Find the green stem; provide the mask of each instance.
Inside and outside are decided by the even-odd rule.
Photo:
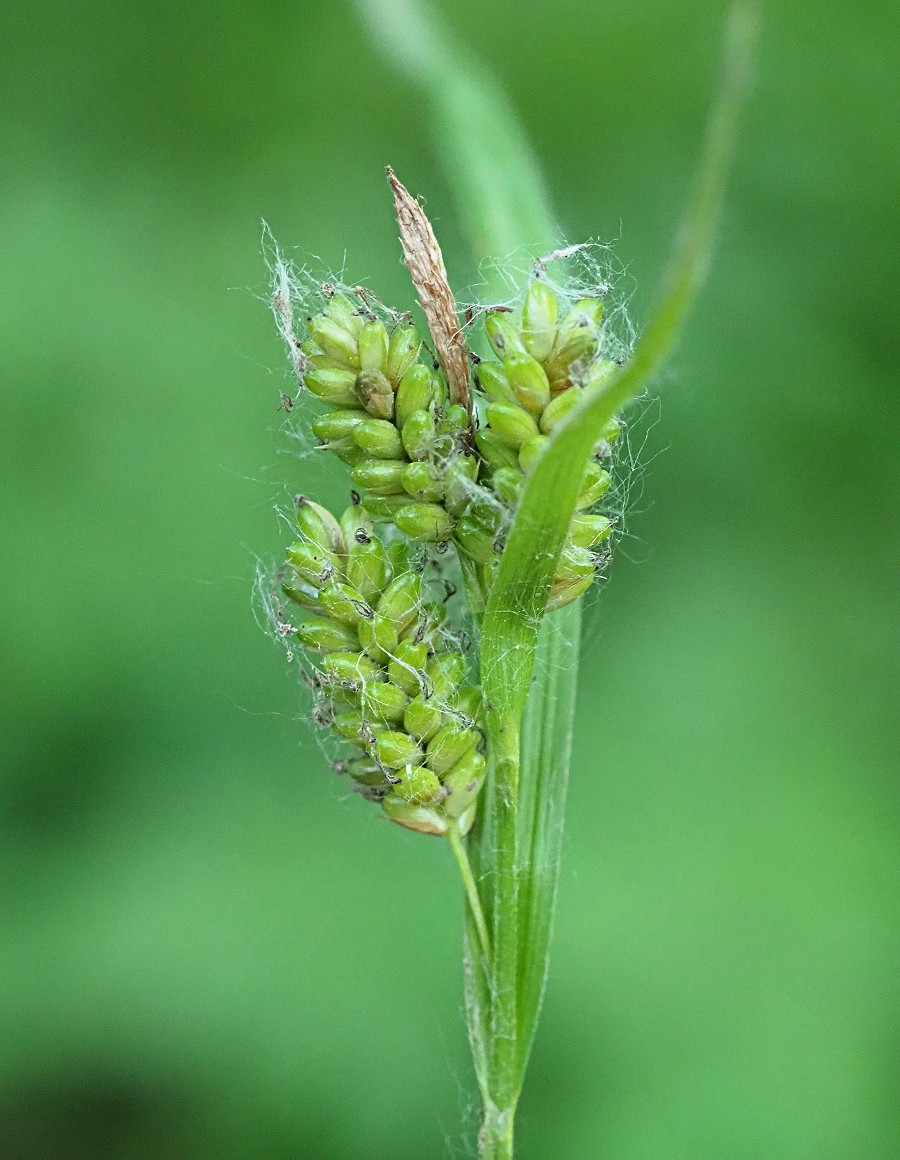
[[[514,720],[506,728],[500,727],[494,735],[494,806],[493,831],[494,851],[492,905],[494,954],[490,988],[491,1003],[487,1082],[489,1097],[484,1124],[484,1155],[496,1159],[512,1156],[513,1127],[515,1111],[521,1088],[519,1061],[520,1040],[518,983],[519,957],[518,810],[519,802],[519,720]]]
[[[512,1160],[514,1148],[514,1127],[515,1105],[508,1109],[500,1109],[489,1103],[485,1106],[485,1118],[479,1141],[481,1160]]]
[[[454,821],[448,829],[447,836],[459,870],[475,927],[477,932],[478,941],[484,961],[484,970],[491,972],[492,955],[490,938],[476,883],[466,849],[465,842],[459,830],[458,824]]]

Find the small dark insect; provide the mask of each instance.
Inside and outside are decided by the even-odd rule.
[[[278,409],[290,413],[293,409],[294,405],[294,401],[292,397],[282,391],[280,394],[280,404]]]

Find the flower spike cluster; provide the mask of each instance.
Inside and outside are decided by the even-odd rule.
[[[325,310],[309,320],[309,338],[300,348],[307,361],[302,376],[304,387],[335,409],[313,420],[312,429],[323,445],[351,467],[351,480],[363,495],[363,505],[375,518],[388,519],[407,535],[419,542],[447,542],[452,536],[455,516],[466,504],[465,481],[475,480],[479,464],[468,448],[469,421],[464,406],[448,404],[446,385],[440,373],[419,361],[422,344],[414,327],[400,324],[390,333],[383,322],[368,317],[343,296],[333,295]]]
[[[301,646],[316,656],[312,681],[322,697],[314,717],[349,744],[349,756],[338,764],[366,796],[380,803],[389,818],[409,828],[441,836],[454,822],[464,834],[474,821],[476,798],[484,778],[483,738],[478,725],[481,694],[466,680],[467,660],[445,631],[445,605],[428,601],[421,574],[414,569],[408,545],[400,539],[386,543],[377,535],[367,511],[354,503],[338,521],[325,507],[298,496],[297,522],[301,537],[288,548],[284,594],[313,615],[295,631]]]
[[[467,677],[467,660],[458,641],[446,630],[446,604],[431,599],[422,571],[429,553],[456,548],[469,596],[487,600],[524,485],[552,435],[585,395],[616,371],[617,363],[601,353],[602,300],[587,296],[565,307],[548,283],[535,276],[518,311],[495,309],[484,315],[484,334],[495,358],[478,359],[442,312],[438,322],[460,347],[452,398],[445,374],[406,316],[373,314],[369,295],[321,286],[325,306],[307,319],[306,340],[294,340],[291,317],[285,327],[301,384],[323,407],[310,423],[319,445],[349,466],[354,502],[339,519],[306,497],[297,500],[298,539],[288,548],[282,592],[311,615],[298,628],[279,622],[279,633],[292,632],[310,661],[309,679],[318,695],[314,719],[347,745],[347,755],[337,766],[396,823],[427,833],[466,832],[473,822],[485,770],[480,694]],[[597,508],[612,483],[605,463],[621,424],[610,422],[584,471],[581,490],[548,598],[550,612],[583,595],[607,557],[612,521]],[[290,300],[281,292],[277,310],[291,312]],[[432,334],[437,323],[423,304]],[[460,380],[472,365],[471,386]],[[454,303],[447,288],[443,306]]]
[[[476,443],[486,469],[487,484],[506,509],[515,508],[527,475],[532,471],[555,428],[571,413],[585,391],[597,386],[617,370],[617,363],[600,355],[600,328],[603,306],[599,297],[577,300],[561,318],[558,296],[547,284],[536,279],[530,284],[518,319],[506,312],[490,312],[485,319],[485,334],[497,358],[479,363],[476,382],[484,403],[484,426],[476,433]],[[616,420],[610,423],[587,466],[570,531],[551,590],[548,607],[551,611],[576,599],[588,589],[603,558],[596,550],[612,533],[608,517],[590,511],[604,496],[612,483],[609,472],[601,465],[622,428]],[[504,514],[488,504],[472,514],[472,529],[462,527],[458,533],[486,573],[485,586],[490,587],[490,572],[497,565],[496,538],[502,531]]]

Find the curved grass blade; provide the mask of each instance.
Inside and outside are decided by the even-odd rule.
[[[584,399],[555,434],[526,486],[483,621],[482,678],[487,701],[493,709],[488,718],[489,741],[508,757],[498,764],[498,796],[515,799],[517,773],[508,738],[518,733],[534,669],[540,627],[549,590],[574,510],[583,469],[606,423],[646,386],[668,357],[681,326],[703,280],[724,195],[741,107],[747,90],[757,21],[754,11],[742,5],[732,9],[727,26],[723,76],[708,126],[695,192],[675,244],[674,255],[656,309],[630,363],[619,374]],[[519,1068],[524,1070],[543,985],[546,947],[525,943],[518,967],[522,1024],[519,1043]]]
[[[426,94],[433,107],[434,127],[440,143],[438,154],[455,193],[461,217],[476,258],[501,258],[523,248],[537,256],[553,248],[556,234],[549,198],[526,136],[502,87],[492,77],[488,66],[473,58],[443,27],[431,8],[414,0],[357,0],[359,10],[387,58]],[[502,289],[502,282],[486,292]]]

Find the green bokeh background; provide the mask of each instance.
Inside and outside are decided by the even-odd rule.
[[[257,557],[275,558],[284,540],[274,507],[294,490],[338,496],[339,478],[290,453],[277,393],[289,383],[266,305],[260,218],[284,244],[410,305],[383,174],[387,160],[427,203],[459,286],[475,278],[421,99],[386,70],[344,3],[4,4],[0,32],[0,480],[2,484],[2,779],[0,783],[0,1155],[15,1160],[276,1160],[469,1156],[477,1120],[461,1010],[459,890],[444,846],[385,825],[325,768],[282,659],[254,622],[250,595]],[[552,982],[522,1113],[522,1160],[889,1160],[900,1155],[900,799],[898,795],[898,418],[896,301],[900,156],[894,3],[770,2],[757,80],[713,275],[653,411],[641,493],[586,645]],[[441,0],[447,21],[508,87],[546,170],[566,238],[614,240],[641,321],[688,185],[716,65],[722,3]]]

